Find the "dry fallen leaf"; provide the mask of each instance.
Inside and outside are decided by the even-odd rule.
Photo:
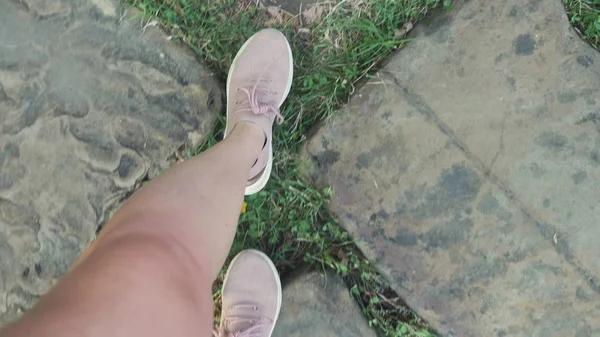
[[[176,150],[175,153],[175,162],[177,163],[181,163],[185,161],[185,159],[180,150]]]
[[[267,12],[270,17],[270,19],[265,22],[265,26],[270,27],[277,25],[283,25],[289,21],[294,19],[294,15],[284,10],[277,6],[269,6],[265,8]]]
[[[402,27],[394,32],[394,37],[399,39],[404,37],[412,30],[414,26],[412,22],[406,22]]]
[[[310,29],[305,27],[301,28],[299,28],[298,31],[299,34],[308,34],[310,33]]]
[[[317,3],[312,6],[306,10],[302,12],[303,22],[306,25],[310,25],[317,22],[321,20],[325,11],[325,6],[326,5]]]
[[[156,20],[149,21],[151,20],[149,20],[144,26],[142,29],[142,33],[144,33],[145,32],[147,28],[156,26],[160,23]]]

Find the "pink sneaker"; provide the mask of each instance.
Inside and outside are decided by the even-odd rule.
[[[227,271],[222,290],[222,308],[221,323],[218,336],[223,337],[271,337],[281,307],[282,293],[279,276],[275,267],[271,261],[264,253],[254,250],[244,250],[233,259]]]
[[[289,93],[291,86],[293,74],[293,59],[291,49],[287,40],[282,33],[274,29],[264,29],[249,38],[241,48],[235,58],[230,68],[227,81],[227,122],[224,137],[228,135],[236,123],[245,122],[254,124],[264,131],[266,140],[262,151],[250,171],[249,178],[245,191],[246,195],[254,194],[263,189],[269,179],[272,169],[273,157],[271,141],[273,122],[282,123],[284,118],[280,113],[279,109]]]

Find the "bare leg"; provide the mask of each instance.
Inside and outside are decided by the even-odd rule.
[[[198,156],[174,167],[136,192],[123,206],[108,223],[100,236],[69,273],[20,320],[1,331],[1,337],[18,336],[209,336],[212,328],[212,303],[211,286],[226,258],[235,234],[245,186],[250,170],[263,146],[265,137],[262,130],[250,124],[238,123],[225,140]]]

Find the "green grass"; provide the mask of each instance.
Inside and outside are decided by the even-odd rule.
[[[582,36],[586,40],[595,48],[600,50],[600,0],[563,0],[564,2],[567,13],[573,26]]]
[[[351,295],[357,300],[369,322],[381,336],[432,336],[422,321],[406,307],[381,274],[364,257],[325,206],[332,192],[328,189],[321,190],[305,182],[299,172],[300,163],[298,155],[307,131],[318,122],[331,116],[347,101],[357,85],[375,69],[381,60],[408,42],[393,35],[406,22],[414,22],[421,18],[432,8],[450,4],[450,0],[350,0],[331,8],[323,20],[299,33],[292,20],[276,25],[288,38],[292,46],[295,62],[295,76],[292,90],[282,112],[287,121],[274,132],[275,163],[271,179],[265,190],[247,199],[247,212],[241,215],[239,228],[231,253],[231,257],[246,248],[254,248],[264,251],[271,257],[283,277],[293,270],[304,265],[321,270],[332,270],[342,276],[349,287]],[[242,0],[126,0],[127,4],[136,6],[144,21],[157,17],[173,33],[174,39],[190,45],[224,83],[228,68],[238,49],[248,37],[264,27],[269,18],[264,10]],[[220,140],[224,122],[221,118],[210,141],[202,148],[189,150],[187,156],[193,156]],[[214,296],[217,315],[220,296],[220,283],[216,282]]]

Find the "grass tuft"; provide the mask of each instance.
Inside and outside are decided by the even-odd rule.
[[[595,49],[600,49],[600,0],[563,0],[568,15],[571,23],[584,39],[588,41]]]
[[[280,29],[291,43],[294,56],[295,75],[292,90],[282,112],[287,119],[283,126],[275,128],[273,137],[275,158],[272,176],[266,188],[258,194],[247,198],[246,212],[241,215],[239,228],[231,252],[231,257],[243,249],[256,248],[270,255],[283,277],[303,264],[315,269],[333,270],[344,278],[353,297],[358,301],[369,322],[381,336],[407,336],[424,337],[433,336],[426,326],[402,301],[392,290],[382,274],[362,255],[346,231],[341,228],[325,206],[332,192],[328,189],[319,189],[305,182],[298,171],[301,164],[297,155],[308,131],[316,123],[333,115],[349,98],[360,81],[376,68],[382,59],[408,42],[398,36],[398,31],[422,18],[430,9],[444,5],[449,8],[450,0],[343,0],[326,8],[321,19],[309,27],[300,27],[297,18],[289,17],[274,21],[264,9],[244,0],[126,0],[126,4],[136,6],[143,21],[149,21],[157,17],[173,36],[173,40],[188,44],[208,65],[224,84],[230,63],[247,38],[267,25]],[[213,145],[222,137],[225,120],[221,117],[210,140],[201,149],[188,149],[185,155],[190,157]],[[216,282],[214,296],[217,315],[220,296],[220,282]]]

